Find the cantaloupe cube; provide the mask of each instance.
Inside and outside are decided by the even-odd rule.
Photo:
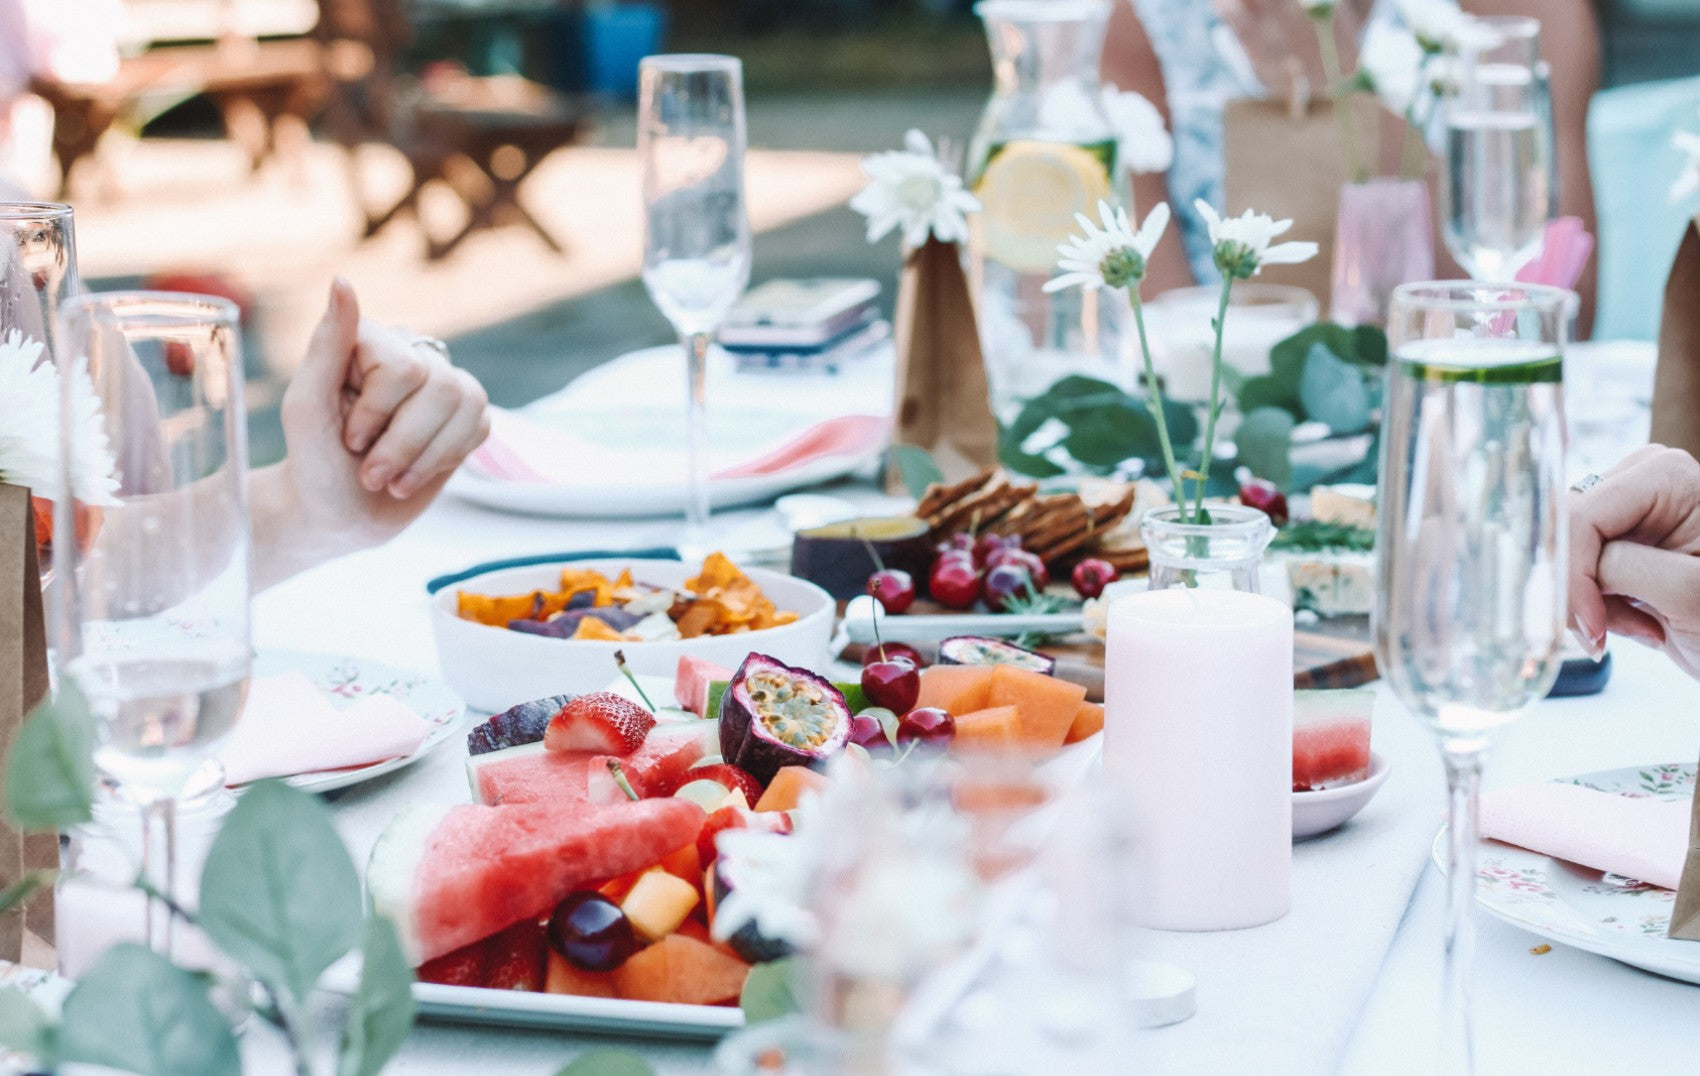
[[[693,841],[661,859],[659,865],[662,869],[694,886],[702,876],[702,866],[695,841]]]
[[[628,874],[619,876],[604,883],[598,888],[598,892],[612,902],[618,904],[622,902],[645,871],[635,871]]]
[[[1100,732],[1104,726],[1104,708],[1102,704],[1087,702],[1082,702],[1074,717],[1064,742],[1070,744],[1076,743]]]
[[[916,707],[938,707],[955,716],[982,709],[989,705],[988,693],[992,680],[993,668],[988,666],[934,665],[920,671],[921,687]]]
[[[645,872],[619,905],[639,935],[653,941],[664,937],[674,932],[689,915],[701,897],[695,885],[658,867]]]
[[[951,744],[951,750],[958,753],[991,752],[1013,753],[1019,750],[1022,742],[1018,709],[1013,706],[1003,706],[966,713],[955,718],[955,734]]]
[[[700,1005],[733,1003],[738,999],[749,971],[748,964],[708,944],[679,934],[673,934],[634,954],[612,974],[619,997],[626,999]]]
[[[549,993],[608,998],[618,997],[613,976],[611,972],[593,972],[578,968],[550,949],[548,953],[548,962],[544,990]]]
[[[987,698],[987,707],[1015,706],[1020,714],[1020,734],[1028,749],[1038,753],[1053,752],[1062,746],[1086,692],[1086,687],[1047,675],[1009,665],[994,666]]]
[[[824,790],[828,778],[804,766],[786,766],[780,768],[770,782],[754,808],[757,812],[788,811],[797,807],[803,794],[811,790]]]

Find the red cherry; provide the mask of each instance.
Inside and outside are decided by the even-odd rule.
[[[864,665],[878,661],[892,659],[907,659],[918,669],[926,667],[926,663],[918,650],[908,644],[899,642],[886,642],[880,645],[870,646],[865,650],[863,660]]]
[[[905,571],[894,569],[882,569],[870,575],[867,585],[867,593],[873,596],[889,614],[901,614],[911,606],[916,596],[916,589],[911,575]]]
[[[942,555],[934,564],[929,579],[929,592],[935,600],[949,608],[963,610],[971,608],[980,597],[981,587],[980,575],[969,558]]]
[[[973,545],[972,550],[975,563],[982,567],[989,567],[995,555],[1004,551],[1020,549],[1021,543],[1020,536],[1007,536],[988,532],[980,535]]]
[[[1012,600],[1027,597],[1034,589],[1032,578],[1026,566],[1005,562],[994,567],[987,572],[983,587],[983,597],[986,604],[993,612],[1004,612]]]
[[[1013,564],[1027,568],[1036,589],[1043,590],[1050,582],[1050,573],[1043,560],[1030,551],[1017,548],[1010,548],[995,554],[987,565],[988,569],[1003,564]]]
[[[972,552],[975,540],[972,536],[964,532],[958,532],[949,536],[935,545],[935,553],[941,555],[951,551]]]
[[[1074,568],[1071,577],[1072,586],[1082,598],[1090,599],[1099,597],[1107,585],[1119,579],[1119,571],[1115,566],[1104,560],[1097,558],[1088,558],[1078,563]]]
[[[852,718],[849,742],[859,745],[870,751],[877,751],[892,746],[885,734],[882,724],[872,716],[862,712]]]
[[[920,680],[918,670],[911,662],[900,658],[866,664],[862,669],[860,683],[870,703],[900,714],[905,713],[914,707],[920,691]]]
[[[1274,483],[1264,479],[1252,479],[1240,487],[1239,500],[1243,505],[1263,510],[1270,518],[1272,523],[1277,526],[1284,526],[1289,520],[1289,511],[1286,498]]]
[[[899,723],[896,735],[899,745],[916,740],[924,746],[944,747],[954,738],[955,720],[947,711],[937,707],[916,708],[904,716]]]

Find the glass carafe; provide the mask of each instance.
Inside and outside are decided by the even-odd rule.
[[[1077,212],[1097,221],[1099,200],[1120,201],[1116,187],[1116,136],[1100,102],[1098,63],[1111,4],[1106,0],[983,0],[974,8],[985,24],[994,66],[994,89],[969,148],[967,176],[985,208],[971,218],[970,271],[994,414],[1007,426],[1024,405],[1064,376],[1083,375],[1133,389],[1132,350],[1125,348],[1123,327],[1132,321],[1123,293],[1072,288],[1048,295],[1041,288],[1054,275],[1059,245],[1078,229]]]

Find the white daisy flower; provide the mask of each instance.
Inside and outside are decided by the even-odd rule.
[[[1102,108],[1109,119],[1118,139],[1117,157],[1120,162],[1135,172],[1144,174],[1166,172],[1173,163],[1174,141],[1155,105],[1138,92],[1122,92],[1106,85],[1101,92]]]
[[[1412,32],[1425,53],[1436,54],[1449,48],[1465,52],[1479,51],[1499,44],[1500,36],[1485,24],[1462,11],[1453,0],[1395,0],[1395,5],[1403,21]]]
[[[1292,220],[1275,221],[1270,216],[1248,209],[1239,217],[1224,218],[1206,202],[1200,199],[1195,202],[1195,209],[1206,221],[1213,248],[1213,262],[1225,276],[1246,279],[1256,274],[1264,265],[1301,263],[1315,256],[1319,250],[1315,242],[1288,242],[1271,245],[1273,240],[1286,232],[1292,225]]]
[[[1359,63],[1360,77],[1388,110],[1399,116],[1410,116],[1422,81],[1425,53],[1414,35],[1387,22],[1377,22],[1371,24],[1363,39]]]
[[[850,206],[868,218],[868,242],[876,242],[892,230],[901,227],[905,245],[914,249],[924,244],[929,234],[945,243],[964,242],[968,235],[966,214],[980,210],[980,201],[964,189],[961,178],[943,167],[926,135],[912,128],[905,137],[906,150],[881,153],[865,157],[861,165],[870,182],[850,200]]]
[[[752,922],[764,937],[803,949],[816,943],[820,924],[811,907],[815,883],[824,861],[819,845],[818,794],[808,792],[793,814],[793,832],[785,834],[759,829],[733,828],[722,831],[716,838],[721,875],[729,888],[725,898],[716,905],[712,935],[723,942]]]
[[[1672,146],[1687,156],[1681,172],[1670,190],[1670,201],[1676,202],[1687,198],[1700,191],[1700,134],[1688,131],[1676,131],[1672,139]]]
[[[0,483],[26,487],[38,496],[56,499],[60,480],[59,373],[52,361],[42,361],[44,345],[12,329],[0,342]],[[101,411],[84,367],[79,366],[73,374],[77,471],[72,477],[74,498],[88,505],[115,505],[118,482]]]
[[[1068,241],[1060,245],[1058,267],[1064,273],[1045,283],[1043,291],[1054,292],[1077,285],[1088,291],[1100,288],[1136,288],[1145,274],[1148,261],[1168,225],[1171,213],[1167,203],[1158,203],[1135,233],[1125,210],[1101,200],[1098,205],[1101,227],[1082,214],[1075,215],[1085,234],[1070,236]]]

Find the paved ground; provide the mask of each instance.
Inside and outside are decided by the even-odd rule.
[[[255,459],[276,454],[275,399],[316,317],[328,279],[339,272],[357,285],[367,314],[448,339],[458,362],[475,372],[500,404],[517,405],[554,390],[587,368],[629,350],[666,341],[672,334],[638,283],[640,208],[630,109],[608,115],[592,146],[558,152],[527,182],[523,199],[569,248],[561,258],[517,226],[476,236],[441,264],[423,261],[418,225],[407,218],[362,243],[344,154],[317,144],[300,160],[275,163],[251,177],[232,147],[216,141],[165,140],[107,143],[102,173],[82,176],[77,206],[79,255],[84,275],[94,287],[131,286],[159,270],[217,271],[234,277],[256,297],[251,367]],[[965,141],[984,98],[978,90],[963,93],[836,95],[750,102],[748,184],[756,254],[754,278],[846,273],[895,280],[896,242],[865,244],[860,219],[843,205],[863,181],[857,163],[861,153],[896,146],[909,125]],[[406,173],[398,156],[374,147],[359,157],[371,205],[398,193]],[[459,222],[461,209],[446,192],[426,203],[426,216],[441,230]]]

